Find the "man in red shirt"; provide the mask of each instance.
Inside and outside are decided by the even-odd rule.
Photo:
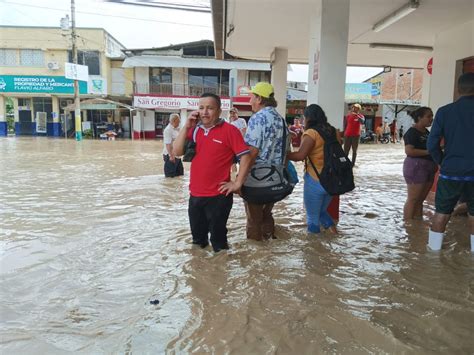
[[[294,148],[299,148],[301,144],[301,141],[304,130],[304,128],[301,124],[299,118],[295,118],[292,125],[288,128],[290,132],[291,136],[291,143]]]
[[[196,144],[196,153],[191,163],[190,176],[190,195],[188,211],[193,243],[205,248],[209,243],[209,233],[212,246],[215,252],[228,248],[226,224],[233,204],[233,192],[239,191],[248,173],[251,161],[248,147],[245,143],[239,129],[220,118],[221,110],[221,101],[218,95],[206,93],[200,97],[198,111],[192,112],[178,136],[173,145],[173,151],[175,155],[183,155],[186,140],[193,140]],[[235,181],[230,180],[230,171],[235,156],[240,157],[240,171]]]
[[[366,118],[360,113],[361,105],[357,104],[352,105],[352,110],[346,117],[346,126],[344,136],[344,152],[347,156],[352,147],[352,164],[355,165],[357,153],[358,146],[360,138],[361,124],[363,124]]]

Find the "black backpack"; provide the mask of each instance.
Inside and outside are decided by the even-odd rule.
[[[309,157],[308,159],[317,175],[322,186],[330,196],[345,194],[344,193],[352,191],[355,188],[351,162],[343,150],[336,136],[336,132],[334,128],[330,126],[328,127],[317,127],[316,130],[324,140],[324,166],[321,172],[318,171]]]

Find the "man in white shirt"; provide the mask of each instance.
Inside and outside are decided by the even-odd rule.
[[[244,136],[246,132],[247,126],[246,120],[243,118],[239,118],[237,108],[234,107],[230,109],[230,123],[239,129],[243,136]]]
[[[173,151],[173,141],[177,138],[179,133],[180,117],[178,114],[171,114],[169,122],[163,133],[163,158],[165,163],[164,168],[165,177],[173,177],[180,176],[184,174],[184,170],[183,165],[181,159],[174,156]]]

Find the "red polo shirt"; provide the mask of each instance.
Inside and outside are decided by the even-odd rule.
[[[234,126],[221,120],[218,124],[208,129],[198,125],[197,131],[194,133],[194,128],[189,129],[187,135],[187,140],[192,140],[194,135],[194,139],[196,143],[196,154],[192,160],[190,172],[190,192],[192,196],[199,197],[210,197],[220,195],[219,189],[219,183],[230,181],[230,170],[235,156],[239,156],[249,153],[249,149],[243,139],[241,132]]]

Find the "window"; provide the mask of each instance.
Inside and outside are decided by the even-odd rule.
[[[26,107],[28,111],[29,109],[30,111],[31,100],[28,98],[18,98],[18,106],[21,107]]]
[[[23,66],[30,66],[35,67],[44,66],[44,55],[42,50],[30,49],[21,49],[20,52],[20,64]]]
[[[190,93],[192,95],[199,95],[205,92],[209,92],[214,93],[220,95],[228,95],[229,75],[229,70],[209,69],[198,69],[190,68],[188,71],[188,81]]]
[[[160,84],[168,84],[172,83],[172,69],[170,68],[151,68],[151,70],[150,83],[155,85]]]
[[[91,75],[100,75],[100,53],[97,51],[78,51],[78,54],[77,63],[81,65],[84,65],[88,66],[88,74]],[[73,52],[69,51],[69,62],[73,63],[72,53]]]
[[[0,49],[0,66],[16,66],[17,64],[17,50],[13,49]]]
[[[264,71],[249,71],[249,85],[252,86],[256,85],[257,83],[262,81],[269,82],[270,82],[270,72]]]

